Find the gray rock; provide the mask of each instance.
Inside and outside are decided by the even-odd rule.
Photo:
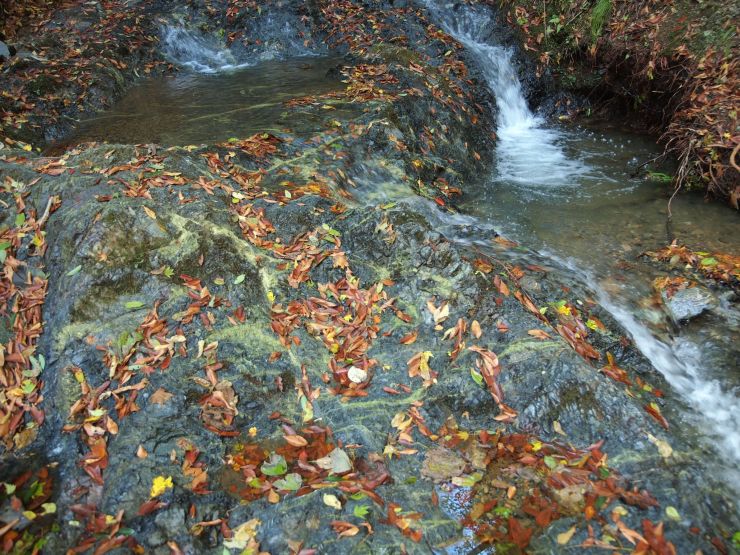
[[[0,59],[3,58],[9,58],[11,55],[10,50],[6,44],[2,41],[0,41]]]
[[[664,291],[661,295],[664,305],[673,321],[678,324],[695,318],[705,312],[714,308],[718,305],[717,299],[712,292],[705,288],[700,286],[697,286],[677,291],[674,295],[669,298]]]
[[[172,538],[182,532],[184,526],[185,516],[185,508],[174,506],[157,514],[155,521],[156,525],[166,534],[167,538]]]

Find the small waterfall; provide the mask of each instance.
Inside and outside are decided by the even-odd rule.
[[[575,178],[588,172],[588,168],[580,161],[568,158],[559,143],[564,137],[556,130],[545,127],[545,122],[529,109],[513,64],[511,50],[501,46],[488,44],[485,39],[495,25],[487,13],[465,6],[436,6],[431,0],[427,0],[427,7],[437,16],[445,30],[463,45],[476,59],[489,87],[495,96],[498,109],[497,126],[497,178],[532,188],[572,186]]]
[[[166,56],[175,63],[199,73],[209,74],[232,71],[252,65],[251,63],[239,63],[225,44],[219,44],[214,38],[200,34],[180,26],[169,26],[164,29],[163,40]]]

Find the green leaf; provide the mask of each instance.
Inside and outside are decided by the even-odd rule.
[[[130,301],[125,303],[125,308],[130,309],[136,309],[140,308],[144,306],[144,303],[140,301]]]
[[[22,382],[21,386],[21,390],[22,390],[24,394],[29,395],[34,391],[36,387],[36,383],[33,381],[27,379]]]
[[[302,483],[302,478],[299,474],[295,473],[288,474],[282,479],[277,480],[273,484],[274,487],[281,490],[293,491],[297,491],[301,487]]]
[[[267,476],[281,476],[286,474],[288,468],[287,463],[284,457],[275,453],[271,453],[269,460],[263,463],[260,470]]]
[[[349,496],[352,500],[358,501],[366,498],[367,496],[365,493],[361,492],[357,492]]]
[[[471,368],[470,373],[472,378],[479,386],[483,384],[483,378],[481,374],[475,370]]]
[[[708,258],[703,258],[701,261],[701,265],[704,266],[714,266],[718,264],[717,260],[713,257],[706,257]]]
[[[15,222],[15,226],[17,227],[21,227],[25,223],[26,219],[25,213],[21,212],[16,215]]]
[[[233,284],[236,285],[241,284],[245,279],[245,274],[240,274],[234,279]]]
[[[543,458],[545,464],[548,468],[553,469],[557,467],[558,465],[557,461],[552,456],[548,455]]]
[[[79,265],[77,266],[68,272],[67,272],[66,276],[68,276],[70,277],[75,275],[80,272],[80,271],[82,267],[83,266]]]
[[[335,237],[339,237],[341,235],[340,232],[330,227],[329,225],[324,223],[323,225],[322,223],[322,229],[328,233],[330,235]]]
[[[164,274],[167,278],[171,278],[174,274],[174,270],[172,267],[168,266],[166,266],[163,272],[163,276]]]
[[[367,515],[369,513],[370,507],[367,505],[356,505],[353,509],[353,515],[358,518],[364,519]]]
[[[667,506],[665,510],[666,516],[670,519],[676,521],[680,521],[681,518],[676,508],[672,506]]]

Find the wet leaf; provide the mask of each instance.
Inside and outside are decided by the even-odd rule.
[[[66,276],[70,277],[75,275],[81,271],[82,267],[83,266],[79,265],[77,266],[68,272],[67,271]]]
[[[308,441],[304,437],[297,435],[283,435],[284,439],[291,445],[297,447],[303,447],[308,445]]]
[[[125,308],[130,309],[138,309],[144,306],[144,303],[140,301],[129,301],[124,304]]]
[[[319,467],[325,470],[329,470],[335,474],[343,474],[352,470],[352,464],[346,452],[340,448],[336,448],[328,455],[314,461]]]
[[[150,492],[150,498],[154,498],[159,496],[163,494],[166,490],[173,488],[172,476],[165,477],[160,475],[155,477],[152,484]]]
[[[297,491],[301,487],[303,482],[302,478],[299,474],[295,473],[291,473],[286,475],[283,479],[276,480],[273,484],[274,487],[281,490],[293,491]]]
[[[240,274],[234,279],[233,284],[236,285],[241,284],[245,279],[245,274]]]
[[[324,494],[322,499],[323,499],[324,504],[337,510],[341,510],[342,508],[341,502],[339,500],[335,495],[331,494]]]
[[[172,393],[168,392],[162,388],[160,388],[150,395],[149,402],[153,404],[164,405],[173,397]]]
[[[560,545],[565,545],[572,539],[577,527],[573,526],[566,531],[557,535],[557,543]]]
[[[370,508],[368,505],[356,505],[353,509],[353,514],[355,517],[363,519],[368,515]]]
[[[233,549],[242,550],[246,553],[252,553],[256,554],[259,550],[259,546],[256,542],[257,529],[262,522],[258,519],[254,518],[232,529],[232,537],[224,540],[223,544],[225,549]]]
[[[558,463],[556,459],[549,455],[546,455],[543,460],[546,466],[550,469],[555,469],[558,465]]]
[[[283,456],[273,452],[270,456],[269,460],[263,463],[261,467],[262,473],[268,476],[281,476],[287,473],[288,468],[286,460]]]
[[[367,372],[364,370],[355,366],[351,366],[348,370],[347,375],[348,379],[354,383],[362,383],[366,381],[368,376]]]

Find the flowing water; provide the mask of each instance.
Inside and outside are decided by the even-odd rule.
[[[328,56],[305,56],[274,60],[274,50],[248,61],[238,60],[229,50],[208,38],[177,27],[165,29],[164,40],[167,56],[189,70],[170,75],[148,79],[134,86],[109,110],[81,121],[74,132],[59,144],[53,146],[52,150],[87,141],[127,144],[155,143],[165,145],[183,145],[221,142],[233,137],[243,137],[260,132],[277,132],[291,128],[291,123],[283,118],[285,101],[304,96],[321,94],[343,88],[337,68],[343,63],[343,58]],[[302,131],[315,132],[321,128],[310,129],[310,119],[302,118],[302,123],[308,127]]]
[[[487,227],[493,226],[496,230],[536,251],[553,265],[580,277],[600,303],[623,325],[641,351],[685,400],[697,410],[698,423],[712,439],[719,442],[727,459],[729,481],[736,479],[740,453],[740,337],[739,314],[725,301],[720,308],[697,321],[680,327],[674,326],[652,300],[652,280],[663,273],[640,259],[641,252],[665,246],[673,236],[694,247],[736,254],[740,251],[740,222],[735,213],[720,205],[703,203],[700,198],[678,197],[673,203],[671,226],[667,225],[667,196],[658,184],[630,176],[639,162],[653,158],[658,152],[652,140],[612,130],[551,128],[528,108],[508,49],[486,43],[485,38],[494,24],[486,14],[464,7],[440,9],[431,3],[426,4],[447,30],[474,56],[496,98],[498,107],[496,165],[488,185],[469,192],[461,211]]]

